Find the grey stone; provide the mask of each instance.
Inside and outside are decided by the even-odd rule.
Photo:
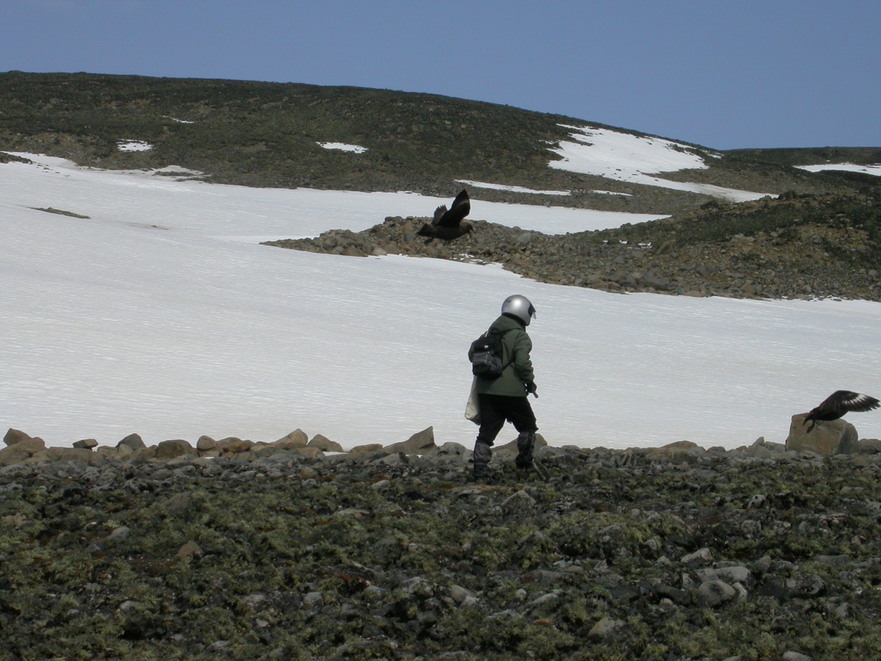
[[[804,423],[806,414],[797,414],[792,416],[789,434],[786,440],[785,446],[787,450],[800,451],[809,451],[825,456],[831,456],[839,454],[855,454],[860,452],[859,438],[856,428],[850,423],[842,419],[827,421],[818,421],[812,431],[808,432],[810,425]]]
[[[517,491],[502,502],[502,506],[509,509],[520,511],[524,509],[531,509],[535,507],[537,503],[535,499],[525,491],[521,489]]]
[[[450,585],[450,597],[456,604],[461,605],[470,597],[472,596],[471,592],[464,588],[458,585]]]
[[[166,440],[159,443],[157,447],[156,457],[159,459],[169,459],[185,455],[195,455],[196,451],[186,440],[173,439],[175,440]]]
[[[592,627],[588,633],[590,637],[602,638],[610,635],[625,625],[623,621],[606,616],[602,618]]]
[[[130,534],[131,530],[128,526],[118,526],[109,533],[105,539],[105,541],[118,542],[127,539]]]
[[[731,584],[738,583],[747,584],[751,579],[752,575],[749,569],[743,566],[730,566],[706,570],[700,573],[704,580],[721,580]]]
[[[433,430],[433,425],[411,436],[408,440],[392,444],[384,447],[383,451],[389,454],[395,453],[414,454],[424,454],[433,450],[436,448]]]
[[[517,444],[517,438],[507,443],[493,447],[493,454],[496,456],[516,456],[519,451]],[[538,455],[539,450],[547,445],[547,442],[540,433],[536,433],[535,438],[535,451]]]
[[[22,441],[31,440],[35,440],[24,432],[20,430],[9,428],[4,437],[4,444],[7,446],[12,446]]]
[[[785,444],[775,443],[766,441],[764,437],[760,437],[748,448],[747,452],[750,456],[762,458],[773,458],[779,456],[786,450]]]
[[[661,447],[648,449],[645,453],[646,458],[652,461],[657,461],[666,460],[675,463],[693,463],[706,454],[706,450],[691,441],[678,441]]]
[[[77,462],[90,462],[95,455],[92,450],[84,448],[72,448],[50,447],[46,449],[46,457],[51,461],[68,462],[74,461]]]
[[[279,446],[304,447],[308,444],[308,437],[304,431],[298,428],[273,443]]]
[[[12,444],[0,450],[0,466],[6,466],[19,463],[46,451],[45,444],[42,439],[28,437],[27,439],[18,439]]]
[[[708,548],[704,547],[692,553],[682,556],[681,561],[686,564],[701,562],[712,562],[713,557],[711,552]]]
[[[861,452],[868,454],[876,454],[881,453],[881,440],[877,439],[860,439],[859,444]]]
[[[120,441],[117,445],[118,448],[124,446],[134,451],[135,450],[142,449],[146,447],[145,443],[138,434],[134,433],[127,436]]]
[[[813,657],[805,655],[801,653],[794,651],[786,651],[782,656],[782,661],[812,661]]]
[[[442,445],[437,447],[430,452],[423,455],[423,458],[429,458],[450,461],[466,461],[470,459],[470,454],[471,450],[461,443],[447,442]]]
[[[214,439],[208,436],[204,435],[199,437],[196,444],[196,449],[201,452],[210,451],[216,449],[217,443]]]
[[[313,447],[325,452],[344,452],[343,448],[339,443],[335,442],[320,434],[316,434],[308,443],[308,447]]]
[[[720,580],[708,580],[701,583],[696,592],[696,599],[697,603],[712,607],[718,606],[737,597],[738,593],[732,586],[725,582]]]

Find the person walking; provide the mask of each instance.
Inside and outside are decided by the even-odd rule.
[[[523,295],[513,295],[506,298],[501,307],[501,315],[490,325],[490,331],[494,330],[502,334],[502,374],[496,378],[477,377],[475,386],[477,395],[480,418],[480,425],[473,453],[473,475],[476,482],[489,479],[489,465],[492,454],[491,447],[506,421],[510,421],[518,432],[516,467],[525,470],[533,467],[533,455],[537,428],[535,416],[526,395],[531,394],[538,397],[531,358],[532,342],[525,329],[536,315],[535,306]],[[469,349],[469,361],[473,354],[473,349]]]

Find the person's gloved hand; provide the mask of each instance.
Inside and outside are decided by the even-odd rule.
[[[531,394],[535,397],[538,398],[537,391],[537,387],[534,381],[530,381],[525,383],[527,394]]]

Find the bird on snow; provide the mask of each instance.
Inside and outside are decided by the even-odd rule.
[[[818,406],[812,409],[805,417],[804,424],[811,420],[811,426],[807,429],[807,433],[813,429],[817,421],[829,421],[839,419],[846,413],[850,411],[861,412],[872,410],[879,406],[879,400],[868,395],[842,390],[838,390],[831,395]]]
[[[455,198],[448,210],[445,204],[437,207],[431,224],[425,224],[417,231],[418,235],[427,237],[426,244],[435,238],[450,241],[473,231],[474,226],[471,222],[464,219],[470,211],[470,200],[467,190],[463,189]]]

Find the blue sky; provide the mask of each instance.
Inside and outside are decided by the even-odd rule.
[[[217,78],[357,86],[432,93],[560,114],[722,149],[764,147],[881,146],[881,38],[881,0],[508,0],[303,0],[0,0],[0,71],[115,73],[171,77]]]

